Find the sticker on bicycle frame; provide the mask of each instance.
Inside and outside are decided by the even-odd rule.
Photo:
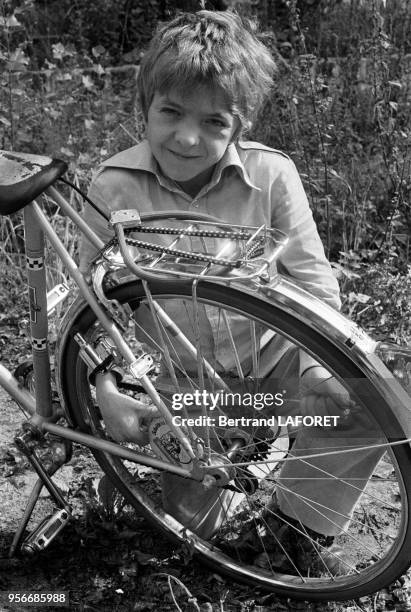
[[[47,338],[32,338],[32,347],[37,350],[42,350],[46,349],[47,345]]]
[[[377,343],[363,330],[357,326],[353,325],[350,331],[350,336],[345,342],[346,346],[351,348],[355,345],[361,350],[367,353],[371,353],[374,352]]]
[[[37,321],[37,314],[41,309],[36,300],[36,291],[35,287],[28,286],[29,299],[30,315],[30,319],[32,323],[36,323]]]
[[[26,256],[26,260],[28,268],[31,270],[41,270],[44,266],[44,257],[39,257],[33,258]]]

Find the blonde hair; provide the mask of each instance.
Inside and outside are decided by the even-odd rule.
[[[198,87],[209,87],[221,90],[226,100],[230,112],[239,119],[243,130],[249,128],[272,84],[276,65],[269,51],[257,37],[255,24],[232,12],[217,12],[202,10],[196,13],[184,13],[167,23],[160,26],[153,38],[148,49],[143,58],[138,79],[139,92],[142,110],[146,119],[155,92],[163,94],[174,89],[184,93],[192,91]]]

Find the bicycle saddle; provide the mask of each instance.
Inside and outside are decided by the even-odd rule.
[[[0,214],[5,215],[16,212],[24,207],[38,196],[59,177],[66,171],[67,165],[64,161],[43,156],[30,154],[9,152],[0,150]]]

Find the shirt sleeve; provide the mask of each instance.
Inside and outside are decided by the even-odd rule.
[[[281,162],[281,168],[271,186],[272,226],[285,232],[289,237],[289,241],[278,261],[278,270],[296,280],[300,286],[338,310],[341,308],[338,282],[325,255],[324,249],[300,178],[294,163],[289,159],[283,158]]]

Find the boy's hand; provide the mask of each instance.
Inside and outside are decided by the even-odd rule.
[[[330,375],[328,370],[319,365],[317,366],[308,368],[306,372],[302,374],[300,381],[300,393],[301,397],[300,406],[301,415],[342,416],[348,412],[356,403],[351,399],[349,393],[337,379]]]

